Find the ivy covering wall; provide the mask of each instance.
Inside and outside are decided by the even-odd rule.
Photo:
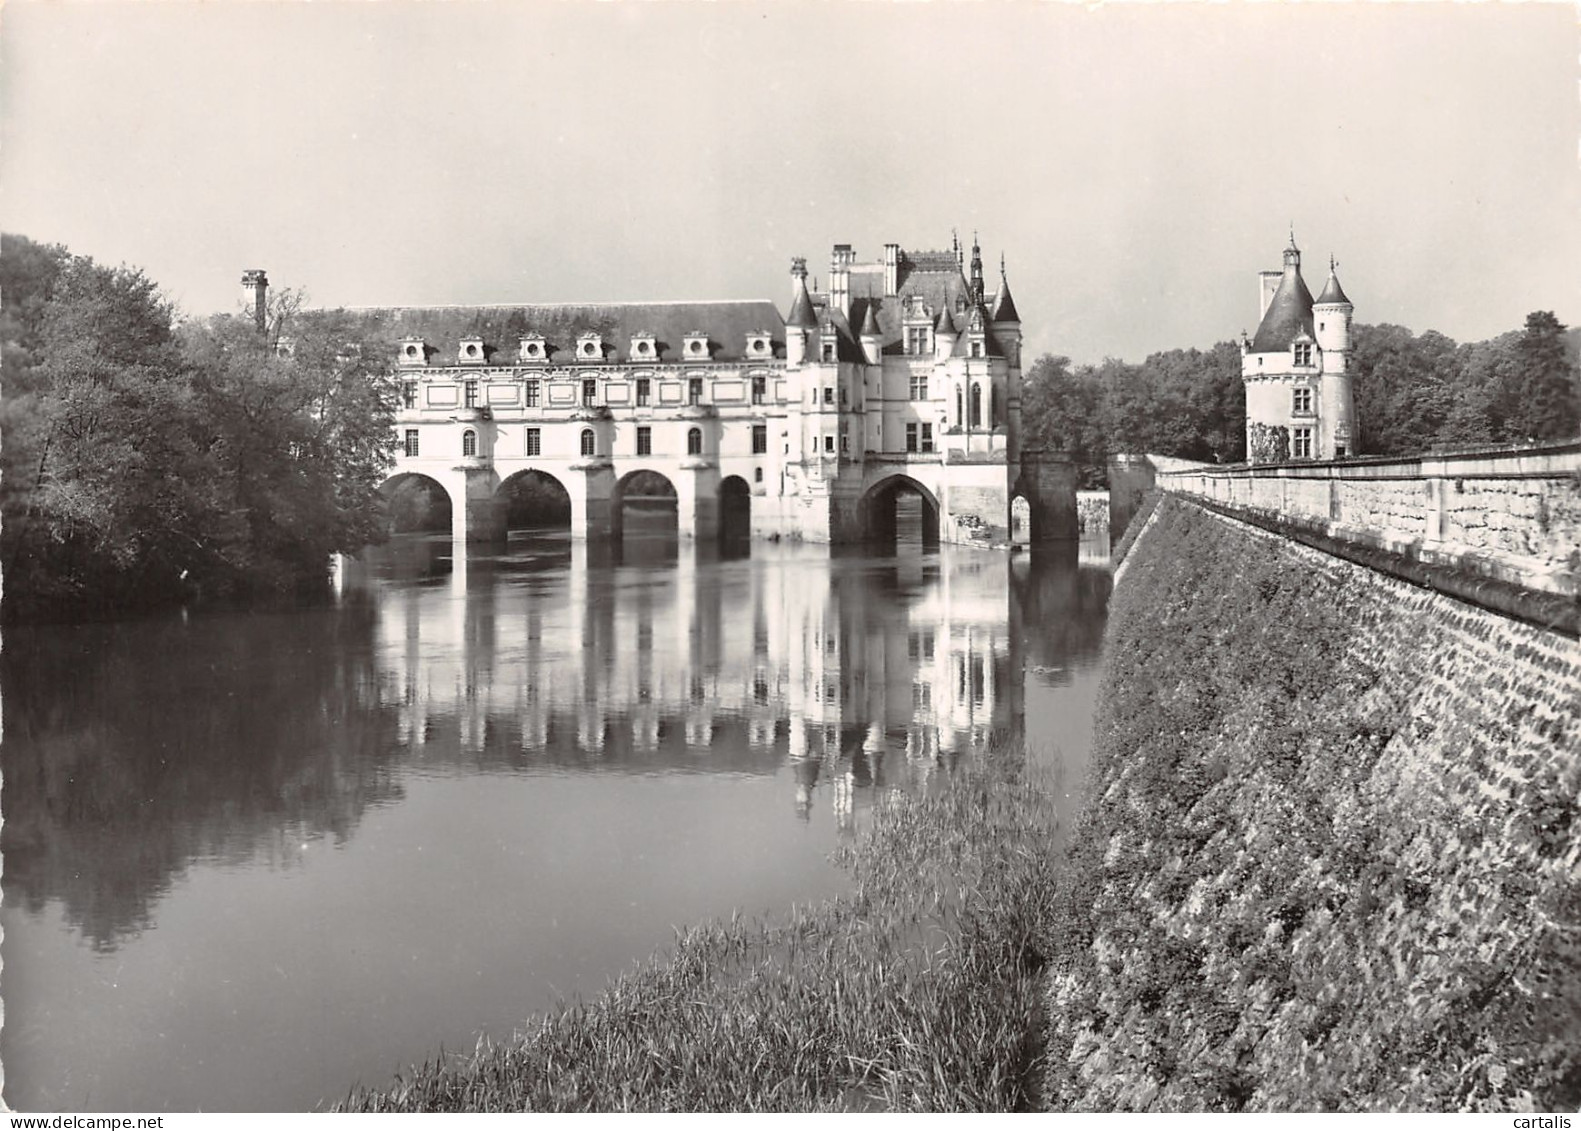
[[[1167,496],[1133,549],[1110,604],[1109,666],[1100,705],[1092,777],[1050,946],[1048,1107],[1103,1110],[1576,1110],[1581,1094],[1581,649],[1573,639],[1525,626],[1278,539]]]

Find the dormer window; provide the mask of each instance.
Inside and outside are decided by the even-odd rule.
[[[520,359],[527,362],[541,362],[547,360],[547,345],[542,335],[535,332],[521,336],[520,341]]]
[[[461,339],[458,349],[458,361],[463,364],[483,364],[486,360],[486,352],[483,339],[475,335],[470,335]]]
[[[1294,364],[1298,366],[1308,366],[1312,364],[1312,344],[1308,342],[1298,342],[1293,345],[1293,356]]]
[[[822,338],[821,345],[821,357],[823,362],[834,362],[837,358],[836,350],[838,345],[832,334],[827,334]]]
[[[630,358],[639,361],[654,361],[657,356],[657,351],[655,339],[652,333],[643,332],[632,335],[630,345]]]
[[[601,335],[596,333],[589,333],[578,336],[575,357],[580,361],[600,361],[603,357],[603,349]]]
[[[427,360],[426,343],[421,337],[411,336],[403,339],[399,351],[399,364],[404,366],[425,365]]]
[[[765,358],[771,355],[771,337],[768,332],[759,330],[747,333],[746,352],[749,358]]]
[[[925,356],[932,353],[931,336],[930,326],[910,326],[906,328],[906,354],[918,356]]]
[[[690,361],[708,360],[710,355],[707,334],[701,331],[694,331],[684,336],[683,345],[683,356],[685,360]]]

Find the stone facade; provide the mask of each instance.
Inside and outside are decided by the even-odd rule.
[[[974,244],[969,265],[958,242],[950,251],[909,252],[889,243],[879,261],[859,263],[850,245],[835,245],[825,291],[809,286],[805,260],[794,260],[789,316],[767,301],[745,301],[378,310],[361,312],[390,343],[403,387],[394,478],[419,474],[438,482],[451,497],[454,537],[482,541],[502,534],[505,484],[512,476],[534,472],[555,479],[571,497],[573,533],[591,538],[619,534],[624,489],[640,470],[660,474],[675,488],[681,536],[704,538],[718,533],[722,496],[748,499],[752,535],[839,543],[865,539],[900,487],[921,494],[941,542],[1004,544],[1028,537],[1075,537],[1074,506],[1031,497],[1062,478],[1060,456],[1046,457],[1044,472],[1023,479],[1021,463],[1021,324],[1002,268],[997,290],[986,291],[980,249]],[[1018,492],[1031,502],[1030,532],[1012,533],[1011,503]]]
[[[1246,399],[1246,446],[1248,463],[1265,463],[1291,460],[1340,458],[1354,453],[1355,420],[1352,382],[1348,370],[1353,309],[1332,267],[1324,290],[1315,301],[1300,274],[1301,255],[1292,238],[1281,272],[1263,272],[1259,274],[1260,308],[1257,334],[1242,337],[1243,377]]]

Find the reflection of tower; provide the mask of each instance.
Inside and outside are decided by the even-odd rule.
[[[818,759],[804,756],[796,759],[793,753],[792,770],[796,782],[795,801],[796,814],[804,820],[810,819],[813,790],[819,775],[821,764]]]

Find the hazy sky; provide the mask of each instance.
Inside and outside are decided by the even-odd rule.
[[[1474,340],[1518,327],[1533,308],[1581,323],[1581,36],[1574,4],[1073,4],[1024,2],[648,2],[76,3],[9,1],[0,15],[0,218],[6,230],[147,270],[189,314],[234,308],[242,268],[257,266],[322,306],[770,297],[787,307],[793,254],[822,279],[834,241],[874,258],[885,241],[936,249],[978,228],[994,268],[1003,249],[1030,347],[1085,361],[1216,342],[1255,327],[1257,270],[1276,267],[1292,221],[1315,291],[1333,253],[1358,316]]]

